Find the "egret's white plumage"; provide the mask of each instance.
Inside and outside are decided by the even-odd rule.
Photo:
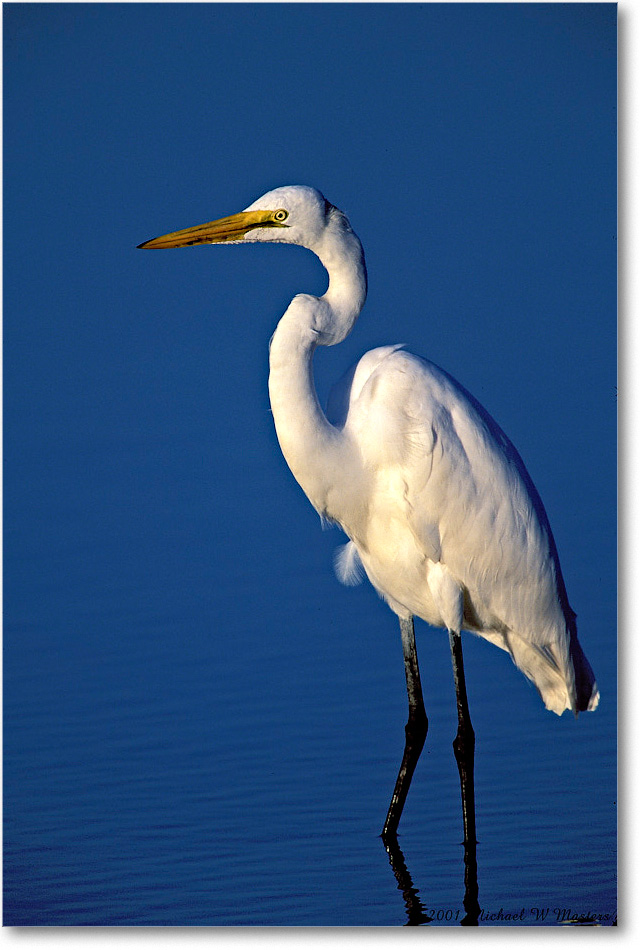
[[[433,625],[454,631],[471,630],[505,650],[539,691],[546,706],[557,713],[595,709],[599,698],[594,675],[577,639],[574,613],[569,606],[555,545],[543,505],[517,451],[485,410],[446,372],[396,346],[381,347],[366,354],[343,378],[331,394],[326,415],[322,412],[313,383],[312,360],[316,346],[340,343],[351,330],[365,302],[367,282],[362,248],[346,217],[313,188],[290,185],[267,193],[238,215],[146,242],[146,248],[201,243],[271,241],[300,244],[317,254],[329,274],[329,286],[324,296],[296,295],[280,321],[271,341],[269,389],[275,425],[282,451],[293,474],[321,516],[338,523],[351,540],[336,556],[337,575],[345,583],[357,583],[362,570],[400,618],[416,615]]]

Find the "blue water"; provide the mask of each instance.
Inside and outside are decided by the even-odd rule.
[[[366,585],[347,591],[331,576],[331,552],[341,538],[336,531],[323,532],[278,455],[269,415],[260,407],[244,422],[264,427],[222,447],[196,418],[186,435],[161,440],[154,431],[134,437],[68,432],[63,442],[43,439],[36,452],[15,438],[15,464],[8,466],[6,492],[5,760],[5,925],[404,925],[408,912],[379,836],[402,751],[406,706],[401,647],[395,618]],[[477,738],[476,777],[479,899],[485,923],[558,925],[566,917],[598,913],[610,924],[615,913],[615,638],[603,591],[594,590],[581,632],[604,694],[598,712],[575,719],[549,714],[506,655],[470,635],[463,636],[470,705]],[[463,852],[458,776],[451,744],[457,725],[447,636],[418,623],[417,636],[430,729],[401,823],[399,841],[414,888],[432,925],[459,925],[463,915]]]

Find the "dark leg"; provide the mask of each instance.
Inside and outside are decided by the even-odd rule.
[[[465,864],[465,890],[464,907],[468,913],[462,924],[477,924],[479,915],[476,852],[476,841],[474,790],[474,755],[475,737],[470,718],[464,674],[461,640],[460,632],[449,630],[449,634],[456,694],[458,719],[458,730],[453,746],[460,777],[464,832]]]
[[[463,812],[464,834],[464,842],[476,841],[474,797],[474,755],[475,737],[470,718],[465,682],[460,632],[449,631],[456,695],[458,720],[458,730],[453,746],[460,776]]]
[[[409,709],[409,718],[405,728],[406,738],[404,754],[382,834],[384,840],[396,836],[398,826],[415,768],[421,753],[428,730],[428,722],[424,707],[415,641],[413,617],[406,620],[400,619],[401,634],[404,657]]]

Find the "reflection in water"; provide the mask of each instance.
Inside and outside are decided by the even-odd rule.
[[[463,926],[478,926],[478,921],[481,910],[478,901],[478,880],[477,876],[476,839],[468,842],[464,842],[464,881],[465,889],[463,903],[466,915],[461,922]]]
[[[382,839],[399,889],[403,895],[407,917],[407,926],[417,926],[430,923],[434,918],[429,916],[424,905],[419,897],[419,890],[415,887],[396,836]],[[461,920],[461,926],[478,926],[479,914],[476,848],[476,840],[464,845],[464,890],[463,905],[466,914]]]
[[[406,926],[418,926],[425,923],[429,923],[433,918],[428,916],[424,906],[418,896],[418,892],[414,885],[406,865],[403,853],[395,835],[383,841],[399,888],[402,892],[408,920]]]

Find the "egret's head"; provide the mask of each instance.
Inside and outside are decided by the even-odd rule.
[[[243,211],[205,224],[170,233],[141,244],[141,248],[164,248],[213,243],[276,242],[298,244],[314,250],[321,244],[326,230],[330,225],[348,227],[347,219],[330,204],[318,190],[308,186],[295,185],[276,188],[259,198]]]

